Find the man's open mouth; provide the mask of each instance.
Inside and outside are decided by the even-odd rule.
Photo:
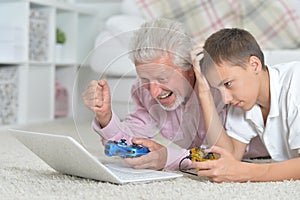
[[[170,91],[166,93],[158,96],[157,98],[160,99],[165,99],[171,96],[173,93],[174,92]]]

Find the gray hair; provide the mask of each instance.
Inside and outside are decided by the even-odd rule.
[[[166,19],[156,19],[145,23],[136,31],[131,41],[131,48],[132,52],[130,56],[133,62],[137,62],[146,64],[152,62],[168,55],[172,60],[173,64],[177,67],[181,68],[186,71],[190,69],[191,67],[190,51],[192,50],[192,38],[186,34],[184,26],[180,22],[173,21]]]

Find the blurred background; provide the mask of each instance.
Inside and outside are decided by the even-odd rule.
[[[0,124],[0,130],[13,126],[49,121],[53,121],[64,118],[74,119],[75,123],[81,120],[90,121],[93,116],[92,112],[85,108],[81,99],[81,93],[92,79],[106,78],[109,82],[112,92],[113,110],[122,118],[134,108],[130,98],[130,87],[136,77],[134,66],[128,58],[128,44],[133,32],[146,20],[161,17],[177,20],[183,23],[189,33],[196,43],[201,43],[212,33],[224,27],[239,27],[250,31],[257,39],[265,53],[267,65],[300,59],[300,0],[251,0],[247,1],[239,0],[187,0],[183,1],[177,0],[56,0],[0,0]]]

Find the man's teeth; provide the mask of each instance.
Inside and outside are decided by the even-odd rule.
[[[166,93],[163,95],[158,96],[159,99],[163,99],[168,97],[171,96],[172,92],[171,91],[167,93]]]

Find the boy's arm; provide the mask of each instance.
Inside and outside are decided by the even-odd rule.
[[[197,87],[198,95],[200,102],[203,114],[204,122],[207,133],[206,138],[208,142],[211,146],[216,145],[224,148],[228,150],[232,154],[233,154],[236,159],[240,160],[244,153],[246,148],[246,144],[240,142],[228,136],[219,118],[211,92],[210,87],[206,79],[200,70],[199,64],[200,58],[201,60],[203,54],[196,53],[202,49],[197,49],[191,52],[191,57],[193,61],[194,70],[196,78],[196,82],[195,87]]]
[[[217,146],[222,147],[226,149],[233,155],[235,159],[240,160],[241,160],[245,152],[247,146],[248,145],[244,143],[229,136],[228,135],[221,122],[214,104],[213,98],[210,92],[206,94],[199,94],[199,98],[202,106],[204,120],[207,133],[206,137],[208,142],[212,146],[216,145]]]
[[[300,172],[299,168],[300,164],[300,157],[296,158],[280,162],[267,164],[263,164],[261,167],[266,171],[266,173],[260,177],[254,178],[253,181],[277,181],[294,179],[295,180],[299,180],[300,178]],[[255,172],[255,170],[256,170],[260,167],[259,164],[255,164],[255,168],[254,166],[251,167],[253,167],[251,171]]]

